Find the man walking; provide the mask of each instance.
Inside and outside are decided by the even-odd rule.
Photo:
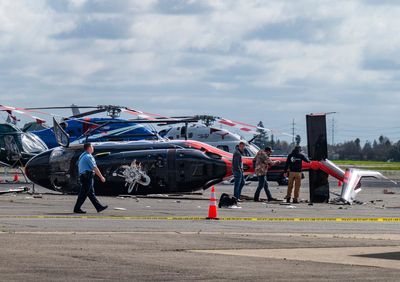
[[[269,189],[267,179],[267,174],[269,166],[273,166],[278,164],[281,162],[277,161],[272,161],[270,158],[272,151],[271,147],[266,147],[264,150],[260,149],[256,155],[255,158],[255,172],[258,177],[258,186],[255,193],[254,197],[254,201],[258,202],[261,190],[264,188],[265,192],[266,193],[268,202],[273,201],[277,201],[277,199],[272,197],[272,195]]]
[[[310,160],[301,152],[301,146],[296,146],[293,150],[288,156],[286,162],[284,173],[287,174],[288,169],[289,171],[288,188],[286,197],[285,198],[287,203],[290,203],[291,196],[293,188],[293,183],[295,187],[294,192],[293,203],[298,203],[299,194],[301,185],[302,172],[302,160],[310,164]]]
[[[78,161],[79,175],[80,185],[81,185],[79,194],[74,209],[74,213],[87,213],[80,208],[88,197],[98,212],[105,210],[109,206],[103,206],[98,200],[95,195],[94,186],[94,173],[98,176],[102,182],[105,182],[106,180],[98,168],[95,160],[92,154],[95,151],[91,143],[84,143],[84,152],[80,156]]]
[[[244,152],[245,144],[244,142],[240,142],[233,155],[232,166],[232,170],[234,178],[234,196],[237,200],[238,202],[242,201],[240,199],[241,191],[245,183],[244,179],[243,168],[242,156]]]

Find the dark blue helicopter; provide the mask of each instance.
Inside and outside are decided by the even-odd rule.
[[[98,106],[89,106],[77,107],[78,106],[65,107],[27,108],[27,110],[54,109],[61,109],[72,108],[74,115],[63,119],[59,124],[69,136],[69,144],[78,144],[86,142],[124,141],[151,140],[164,140],[158,134],[156,129],[153,130],[142,124],[147,123],[171,123],[182,122],[182,118],[184,123],[185,121],[194,122],[190,117],[181,117],[179,120],[175,119],[168,120],[159,116],[150,118],[130,120],[119,119],[120,115],[122,111],[137,115],[141,117],[143,113],[122,106],[104,105]],[[53,148],[59,146],[54,133],[54,128],[48,128],[40,130],[27,130],[41,138],[48,148]],[[100,113],[106,111],[108,118],[90,118],[86,116]],[[81,113],[76,108],[94,108],[93,110]]]
[[[63,121],[61,125],[69,136],[71,144],[77,143],[77,144],[85,142],[124,141],[147,140],[155,140],[159,139],[157,132],[154,132],[145,126],[132,121],[128,121],[120,119],[106,118],[86,118],[82,119],[74,119]],[[53,128],[48,128],[37,131],[30,131],[34,134],[41,138],[48,148],[53,148],[59,146],[54,134]]]
[[[102,106],[88,107],[87,106],[81,107],[74,106],[68,107],[56,107],[34,108],[29,108],[29,110],[50,109],[61,109],[72,108],[74,115],[63,119],[60,124],[64,130],[69,136],[69,143],[73,144],[77,144],[85,142],[124,141],[147,140],[156,140],[160,139],[156,131],[134,121],[130,121],[118,118],[122,110],[127,110],[124,107],[108,105]],[[28,130],[42,139],[50,149],[59,146],[55,137],[54,130],[52,127],[39,130]],[[100,113],[102,112],[106,112],[108,116],[107,118],[92,118],[87,116]],[[93,110],[82,113],[79,112],[78,108],[94,108]]]

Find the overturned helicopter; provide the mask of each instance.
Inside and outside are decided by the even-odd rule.
[[[167,142],[157,141],[103,142],[99,143],[94,143],[95,151],[94,155],[98,166],[108,181],[104,183],[95,180],[95,193],[104,195],[133,194],[147,194],[189,192],[207,188],[219,182],[231,175],[231,154],[201,142],[180,140]],[[54,120],[54,130],[58,142],[63,146],[55,148],[40,154],[30,160],[25,169],[30,180],[46,188],[67,193],[75,193],[79,190],[78,181],[77,160],[83,149],[83,145],[76,145],[68,146],[69,140],[68,136],[59,124]],[[245,168],[249,174],[253,171],[251,158],[244,158]]]
[[[95,151],[94,155],[98,166],[107,180],[105,184],[95,179],[95,189],[97,194],[102,195],[135,194],[163,194],[191,192],[208,188],[232,175],[232,154],[201,142],[190,140],[174,140],[172,141],[145,141],[111,142],[94,143]],[[380,173],[371,171],[364,171],[360,174],[355,171],[347,173],[327,159],[326,124],[325,115],[308,115],[307,119],[308,151],[312,161],[308,163],[303,163],[303,170],[309,171],[310,183],[310,201],[315,203],[322,202],[328,202],[330,197],[328,178],[329,174],[344,183],[340,199],[345,203],[353,202],[362,177],[371,177],[384,178]],[[69,146],[69,136],[54,119],[54,131],[57,141],[61,146],[37,155],[28,162],[25,169],[27,175],[33,182],[46,188],[66,193],[75,193],[79,190],[77,162],[79,156],[83,151],[83,144]],[[245,175],[254,172],[252,157],[243,157]],[[281,161],[280,166],[284,166],[286,159],[281,157],[272,157],[272,159]],[[279,166],[272,169],[281,169]]]

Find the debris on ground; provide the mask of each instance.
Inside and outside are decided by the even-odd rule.
[[[396,193],[387,189],[384,189],[383,192],[383,194],[394,194]]]
[[[232,206],[228,206],[224,208],[233,209],[241,209],[242,207],[241,206],[233,205]]]
[[[115,198],[119,199],[123,199],[127,198],[136,199],[137,197],[138,196],[131,195],[127,194],[129,195],[121,194],[123,195],[119,195]]]
[[[114,210],[124,211],[128,210],[126,208],[116,207],[114,207]]]

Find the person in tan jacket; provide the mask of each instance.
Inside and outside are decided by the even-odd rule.
[[[277,201],[277,199],[273,198],[268,186],[267,177],[268,167],[276,165],[280,163],[279,161],[272,161],[270,158],[271,152],[272,154],[272,150],[269,146],[264,149],[260,149],[255,157],[255,172],[258,177],[258,186],[255,193],[254,197],[254,201],[258,202],[261,190],[264,188],[265,191],[267,196],[267,200],[270,201]]]

